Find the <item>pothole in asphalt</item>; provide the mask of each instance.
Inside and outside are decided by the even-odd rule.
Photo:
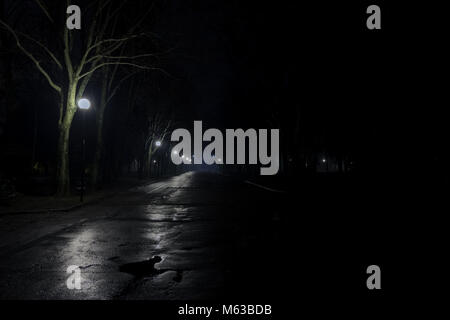
[[[173,270],[177,274],[173,277],[173,281],[178,282],[182,281],[183,270],[165,269],[157,269],[154,265],[160,263],[163,259],[159,256],[155,256],[150,259],[138,262],[124,264],[119,267],[119,271],[130,274],[138,278],[153,277]]]

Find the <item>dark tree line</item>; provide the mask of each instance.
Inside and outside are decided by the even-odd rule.
[[[55,162],[56,193],[62,196],[69,194],[71,190],[70,144],[75,116],[79,111],[77,101],[86,96],[92,100],[95,115],[95,145],[90,172],[90,181],[94,187],[98,186],[106,175],[105,168],[115,161],[110,154],[106,154],[105,127],[108,111],[113,104],[127,120],[116,126],[124,138],[133,138],[129,133],[137,129],[132,117],[147,120],[140,125],[142,144],[136,157],[140,158],[142,177],[150,175],[152,158],[156,140],[164,140],[171,124],[170,112],[161,107],[149,105],[149,101],[136,107],[138,95],[148,83],[149,74],[158,74],[152,78],[169,77],[160,60],[167,49],[160,46],[153,29],[161,1],[131,1],[118,1],[114,0],[76,1],[82,12],[82,30],[69,30],[66,26],[67,8],[73,1],[58,1],[32,0],[11,1],[3,0],[0,4],[1,75],[0,80],[2,85],[0,123],[2,135],[7,126],[8,118],[18,106],[16,88],[32,82],[38,83],[38,92],[27,91],[28,95],[36,94],[32,102],[41,113],[53,107],[58,111],[55,120],[57,131]],[[52,106],[44,105],[44,101],[51,101]],[[121,140],[118,144],[134,144]],[[113,116],[109,121],[118,121]],[[115,158],[123,158],[120,154]]]

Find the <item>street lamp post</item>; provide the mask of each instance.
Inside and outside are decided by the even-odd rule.
[[[327,159],[324,157],[322,160],[323,163],[326,164],[326,170],[328,174],[329,168],[329,167]]]
[[[85,169],[86,147],[85,127],[86,117],[86,113],[89,109],[91,105],[90,101],[87,99],[83,98],[78,101],[78,106],[82,113],[82,154],[81,175],[80,197],[80,202],[83,202],[84,198],[85,180]]]
[[[156,160],[153,160],[154,167],[156,172],[156,176],[159,176],[159,167],[160,169],[159,164]],[[155,143],[156,148],[160,148],[162,146],[162,142],[161,140],[157,140]]]

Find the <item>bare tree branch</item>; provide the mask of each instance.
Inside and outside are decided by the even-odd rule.
[[[54,21],[50,14],[48,10],[43,4],[40,0],[35,0],[35,2],[41,9],[47,17],[51,22],[52,23],[54,23]]]
[[[111,92],[111,93],[108,98],[106,102],[106,104],[110,104],[109,103],[115,95],[122,84],[131,77],[137,74],[139,72],[134,72],[122,78],[119,82],[114,88]]]
[[[72,81],[74,76],[73,71],[73,67],[71,58],[70,53],[70,49],[69,32],[68,28],[64,28],[64,58],[67,69],[68,77],[70,81]],[[69,5],[69,0],[66,1],[67,5]]]
[[[78,79],[81,79],[86,76],[105,66],[110,65],[126,65],[141,69],[148,70],[158,70],[166,74],[168,74],[164,69],[147,66],[140,65],[135,63],[125,62],[105,62],[107,63],[102,63],[96,66],[89,71],[79,76]]]
[[[154,54],[144,54],[133,56],[110,56],[101,54],[91,57],[87,62],[91,61],[89,60],[94,60],[99,58],[112,59],[117,59],[121,60],[124,59],[129,60],[142,58],[147,57],[155,57],[158,55]]]
[[[114,81],[116,75],[119,68],[119,65],[115,65],[111,75],[110,78],[110,79],[107,85],[108,90],[111,92],[111,88]],[[123,54],[125,47],[122,47],[121,50],[120,54]]]
[[[15,31],[7,24],[4,21],[0,20],[0,24],[2,25],[12,34],[16,41],[16,43],[18,47],[28,58],[32,60],[38,69],[44,76],[48,82],[50,86],[58,92],[61,92],[61,87],[54,82],[49,75],[40,64],[40,62],[28,51],[23,47]]]
[[[142,35],[132,35],[127,37],[114,39],[107,39],[99,41],[89,47],[88,46],[87,52],[89,55],[90,51],[91,51],[99,46],[104,45],[102,44],[113,42],[122,42],[130,40],[138,37]]]
[[[61,63],[51,51],[43,44],[37,40],[26,34],[21,32],[17,31],[17,34],[19,34],[22,36],[35,43],[43,49],[48,54],[61,70],[63,69],[63,67]]]
[[[69,79],[70,79],[74,76],[73,72],[73,68],[72,61],[70,55],[69,35],[68,29],[66,28],[64,28],[64,58],[67,69],[67,71]]]

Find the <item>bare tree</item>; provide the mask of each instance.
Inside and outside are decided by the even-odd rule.
[[[4,133],[7,120],[12,112],[17,108],[15,81],[14,82],[13,70],[14,58],[15,54],[13,46],[14,45],[6,33],[0,33],[0,58],[1,56],[0,65],[0,138]],[[0,0],[0,20],[8,18],[9,23],[14,26],[17,23],[20,10],[19,3],[15,2]]]
[[[101,0],[90,1],[83,11],[83,24],[81,32],[76,30],[70,31],[66,28],[64,20],[59,19],[66,16],[64,5],[59,7],[57,12],[51,11],[49,5],[43,0],[34,0],[36,5],[45,17],[47,23],[60,32],[56,37],[46,37],[59,43],[55,44],[37,39],[28,34],[12,28],[6,21],[0,19],[0,26],[7,30],[12,36],[18,48],[32,61],[36,68],[46,80],[48,84],[59,96],[59,118],[58,122],[59,136],[57,151],[57,195],[67,195],[70,191],[69,162],[69,146],[70,130],[77,108],[76,103],[83,95],[95,72],[100,69],[113,66],[122,66],[144,70],[156,70],[151,64],[145,63],[141,60],[151,55],[146,53],[132,55],[127,53],[126,48],[130,42],[137,41],[147,35],[140,30],[153,7],[153,1],[141,1],[140,6],[134,5],[137,9],[132,18],[123,19],[122,15],[126,1]],[[69,6],[71,1],[67,0],[65,4]]]
[[[163,143],[172,126],[172,122],[171,118],[168,113],[167,113],[162,110],[154,112],[148,116],[148,126],[143,139],[144,143],[143,145],[144,149],[144,175],[148,177],[151,175],[151,169],[153,156],[159,146],[158,146],[156,142]]]
[[[92,186],[97,187],[99,182],[100,168],[103,150],[103,132],[105,112],[108,106],[119,90],[122,84],[129,79],[138,73],[137,71],[130,72],[119,77],[117,77],[118,69],[120,65],[116,64],[117,65],[107,66],[102,69],[101,84],[101,93],[96,115],[96,140],[95,153],[92,172]]]

